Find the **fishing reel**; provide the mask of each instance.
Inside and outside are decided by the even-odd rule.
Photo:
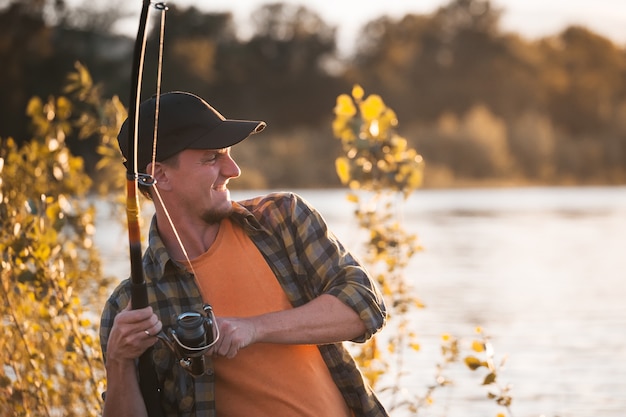
[[[205,363],[204,354],[216,343],[219,338],[219,332],[213,311],[211,305],[204,305],[202,313],[194,311],[181,313],[176,320],[175,326],[167,330],[167,336],[160,337],[174,353],[179,361],[180,366],[193,376],[199,376],[205,373]]]

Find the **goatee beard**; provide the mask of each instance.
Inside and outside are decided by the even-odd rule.
[[[220,221],[230,216],[231,210],[220,210],[222,211],[214,210],[209,210],[204,212],[201,218],[205,223],[210,224],[216,224],[222,222]]]

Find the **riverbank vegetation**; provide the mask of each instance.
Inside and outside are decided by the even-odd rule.
[[[451,367],[465,364],[472,371],[484,368],[485,372],[481,384],[487,388],[486,397],[502,408],[498,416],[512,416],[511,408],[512,398],[510,385],[502,382],[500,376],[504,362],[497,363],[493,346],[480,327],[473,336],[458,338],[441,329],[440,360],[430,369],[416,371],[433,375],[432,383],[425,387],[410,387],[409,378],[416,372],[411,365],[421,347],[418,335],[420,326],[416,321],[418,310],[425,307],[404,271],[412,257],[422,250],[417,234],[407,231],[403,224],[403,205],[407,198],[423,184],[424,160],[397,131],[399,122],[395,111],[386,105],[379,95],[366,96],[362,86],[355,85],[351,93],[339,95],[334,111],[333,132],[342,145],[342,155],[336,159],[336,172],[342,183],[350,189],[347,198],[355,204],[355,219],[364,236],[364,260],[381,288],[388,307],[387,331],[375,336],[364,344],[353,346],[357,360],[372,387],[379,391],[391,414],[424,415],[435,400],[435,393],[455,383],[448,375]]]
[[[94,244],[95,224],[95,209],[86,198],[93,184],[86,172],[83,159],[72,154],[64,139],[73,129],[68,117],[76,107],[74,102],[62,96],[45,101],[35,97],[29,103],[27,111],[32,120],[33,138],[19,145],[11,138],[0,138],[0,347],[4,353],[0,361],[0,414],[8,416],[96,416],[101,413],[100,394],[104,388],[104,374],[97,333],[97,312],[93,307],[101,305],[109,282],[102,274],[100,255]]]

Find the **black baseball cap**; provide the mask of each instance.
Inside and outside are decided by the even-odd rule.
[[[187,92],[175,91],[160,95],[159,104],[158,125],[156,147],[156,161],[162,161],[186,149],[223,149],[237,144],[252,134],[262,131],[267,124],[262,121],[239,120],[227,119],[200,97]],[[141,103],[139,111],[139,126],[137,152],[137,167],[140,172],[152,161],[156,104],[156,96]],[[129,123],[128,119],[123,123],[118,136],[118,142],[122,153],[125,159],[129,160],[129,148],[128,137]]]

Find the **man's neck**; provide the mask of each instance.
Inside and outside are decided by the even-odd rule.
[[[182,220],[178,221],[172,219],[174,226],[173,229],[168,219],[161,212],[161,216],[157,211],[157,229],[170,257],[175,260],[181,261],[194,259],[206,252],[214,242],[217,236],[219,229],[219,223],[214,223],[210,224],[199,220],[192,222],[188,220]]]

